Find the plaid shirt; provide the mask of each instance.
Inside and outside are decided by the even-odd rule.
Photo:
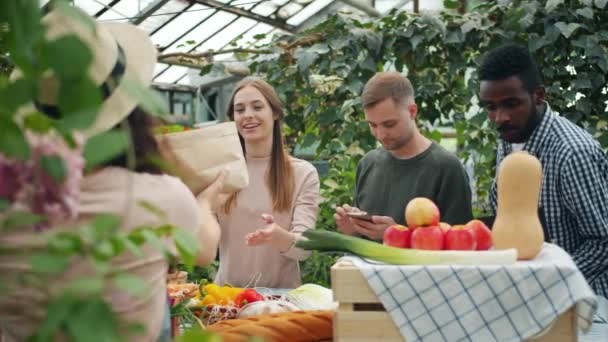
[[[608,159],[599,144],[584,130],[551,110],[548,104],[541,122],[522,148],[539,159],[543,167],[543,179],[539,203],[545,223],[545,231],[548,236],[549,241],[562,247],[572,256],[577,266],[597,294],[608,298]],[[497,166],[512,150],[511,144],[501,139],[497,153]],[[496,212],[496,179],[490,193],[491,208]]]

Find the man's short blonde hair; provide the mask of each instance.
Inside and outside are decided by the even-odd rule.
[[[407,77],[396,71],[391,71],[389,72],[380,72],[375,74],[366,84],[362,93],[362,104],[364,109],[371,107],[389,97],[393,99],[395,103],[404,104],[414,101],[414,91],[411,83]]]

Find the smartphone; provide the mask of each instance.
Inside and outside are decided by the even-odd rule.
[[[366,212],[362,211],[357,211],[359,212],[347,212],[346,215],[352,218],[353,218],[370,222],[374,222],[372,220],[372,215],[370,215]]]

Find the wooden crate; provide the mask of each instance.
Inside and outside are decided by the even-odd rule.
[[[334,320],[334,342],[361,342],[380,341],[385,342],[404,341],[397,328],[360,271],[349,262],[340,261],[331,268],[331,276],[334,299],[339,302],[339,307]],[[576,316],[573,307],[560,316],[553,325],[549,327],[537,337],[530,339],[529,342],[577,342],[577,331]]]

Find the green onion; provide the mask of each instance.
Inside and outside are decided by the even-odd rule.
[[[362,257],[390,264],[401,265],[439,265],[443,264],[460,265],[502,265],[515,263],[517,259],[517,253],[516,249],[481,251],[454,251],[450,250],[434,251],[390,247],[379,243],[326,230],[308,230],[302,234],[306,239],[297,240],[296,246],[305,250],[315,250],[323,252],[347,252]]]

